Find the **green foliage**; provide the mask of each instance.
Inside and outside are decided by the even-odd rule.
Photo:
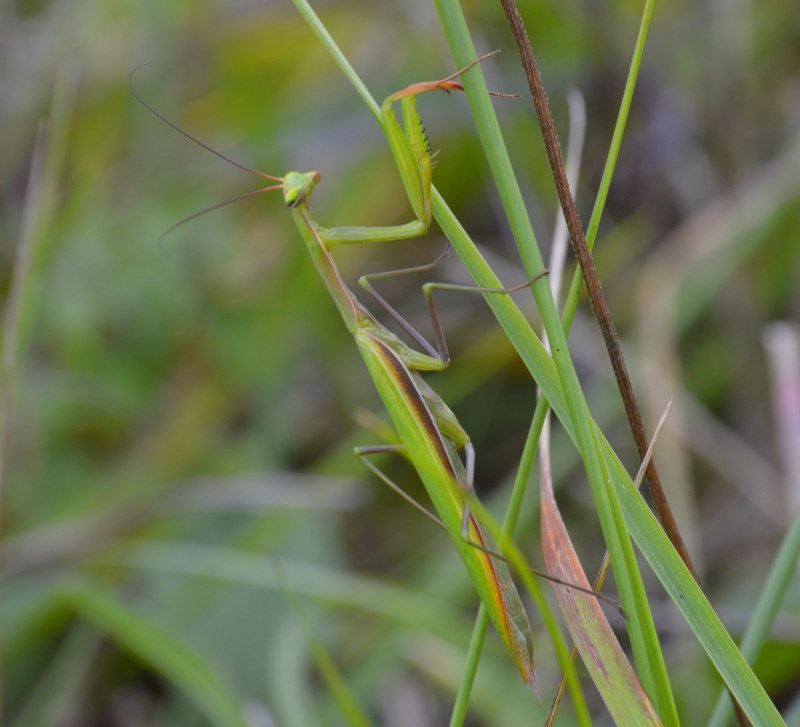
[[[30,267],[23,289],[2,510],[4,725],[41,724],[44,718],[116,724],[132,703],[151,725],[236,724],[235,709],[262,721],[342,724],[332,698],[313,676],[313,659],[269,561],[280,556],[293,593],[319,603],[326,614],[312,628],[361,706],[378,724],[388,724],[401,697],[443,724],[454,700],[476,604],[474,593],[446,537],[366,474],[349,452],[375,440],[353,420],[357,408],[380,411],[373,389],[285,211],[274,196],[246,201],[183,225],[158,245],[159,234],[184,216],[259,185],[155,121],[127,94],[127,74],[140,63],[136,89],[168,117],[222,152],[268,173],[316,168],[323,176],[314,198],[315,217],[327,224],[388,224],[407,220],[407,204],[382,136],[363,104],[290,4],[118,3],[11,3],[3,20],[2,268],[3,291],[9,291],[36,122],[46,120],[44,163],[35,183]],[[671,394],[690,396],[658,461],[687,537],[703,566],[705,592],[735,639],[748,623],[788,522],[764,352],[757,342],[766,322],[798,315],[798,144],[793,96],[793,17],[790,5],[727,14],[719,4],[659,4],[597,244],[597,259],[642,397],[655,418]],[[576,85],[587,97],[589,123],[578,203],[586,221],[598,187],[641,14],[639,4],[521,3],[558,122],[566,129],[563,94]],[[502,513],[535,402],[533,385],[483,303],[443,299],[454,365],[432,381],[477,441],[479,494]],[[377,99],[417,80],[436,79],[453,69],[433,7],[422,2],[319,4],[326,25]],[[477,145],[464,98],[441,96],[420,103],[437,160],[435,185],[508,285],[525,280]],[[720,684],[682,620],[650,595],[679,714],[687,725],[709,719]],[[546,242],[556,209],[529,101],[494,101],[539,239]],[[476,725],[532,724],[544,718],[495,636],[489,633],[470,706]],[[607,436],[623,454],[629,446],[602,350],[585,315],[570,340],[585,397]],[[573,445],[556,432],[554,472],[568,526],[590,568],[600,557],[599,529]],[[524,93],[524,84],[499,5],[465,3],[480,50],[504,49],[485,69],[491,89]],[[798,680],[797,592],[790,589],[767,648],[781,655],[782,670],[757,663],[772,696],[789,691]],[[347,276],[427,261],[439,253],[444,240],[435,229],[421,242],[345,252],[338,259]],[[424,316],[416,279],[389,283],[387,295],[415,320]],[[537,667],[547,703],[559,669],[546,635],[537,632]],[[517,530],[525,554],[539,552],[533,507],[526,507]],[[413,472],[387,459],[393,477],[421,498]],[[758,616],[778,610],[783,594],[773,581]],[[459,265],[450,261],[436,275],[464,281]],[[63,590],[78,574],[89,590]]]

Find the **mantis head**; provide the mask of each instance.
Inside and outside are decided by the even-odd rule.
[[[286,206],[292,209],[305,202],[320,179],[320,174],[316,171],[302,173],[296,172],[289,172],[283,177],[269,175],[238,162],[213,148],[172,122],[140,97],[133,86],[133,77],[140,66],[132,70],[129,79],[129,89],[134,98],[146,109],[166,124],[196,144],[235,167],[266,180],[276,183],[235,197],[216,204],[190,215],[171,226],[160,236],[159,245],[163,244],[163,239],[174,230],[190,220],[231,203],[278,189],[282,190]]]
[[[282,178],[282,189],[286,206],[290,208],[295,208],[309,197],[313,189],[320,179],[320,174],[316,171],[302,173],[296,172],[289,172]]]

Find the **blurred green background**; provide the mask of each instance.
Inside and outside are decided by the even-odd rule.
[[[370,115],[287,0],[164,3],[19,0],[0,6],[0,166],[3,188],[0,282],[7,301],[26,214],[30,259],[22,288],[3,494],[2,620],[5,723],[12,725],[208,725],[202,699],[142,653],[148,626],[182,644],[212,671],[255,725],[338,724],[336,712],[313,670],[308,641],[280,586],[280,572],[302,593],[302,609],[379,725],[443,724],[451,700],[477,600],[445,536],[368,474],[350,451],[377,438],[358,423],[383,414],[365,371],[277,195],[248,200],[187,223],[159,242],[159,235],[182,218],[260,184],[181,137],[137,104],[127,89],[133,67],[137,93],[176,123],[226,155],[268,173],[316,169],[323,175],[312,205],[322,224],[391,224],[409,219],[408,205],[384,140]],[[790,359],[788,382],[777,375],[787,347],[762,343],[770,322],[787,321],[782,341],[796,341],[800,294],[800,20],[789,3],[659,2],[632,113],[598,243],[597,262],[648,417],[654,423],[671,395],[677,398],[657,459],[713,604],[735,637],[741,632],[800,494],[788,453],[800,444],[781,417],[800,374]],[[578,203],[588,220],[642,12],[637,2],[520,2],[562,135],[566,141],[568,89],[583,93],[588,117]],[[476,441],[479,491],[500,509],[532,414],[535,388],[479,299],[455,294],[440,301],[454,365],[431,380]],[[432,3],[320,1],[315,7],[376,98],[452,71]],[[436,158],[435,182],[508,286],[524,280],[462,98],[442,94],[419,102]],[[483,66],[492,88],[524,96],[496,104],[542,246],[548,248],[555,217],[555,198],[532,109],[498,2],[467,2],[478,51],[505,51]],[[687,725],[708,715],[720,686],[683,624],[654,584],[653,604]],[[570,337],[593,409],[631,466],[637,467],[594,319],[584,310]],[[492,634],[474,695],[474,725],[530,724],[536,707]],[[794,586],[757,672],[782,707],[791,708],[800,671],[800,594]],[[603,548],[571,445],[556,437],[556,475],[568,524],[590,570],[598,565]],[[346,277],[433,260],[444,245],[436,229],[421,241],[344,250],[337,256]],[[396,280],[381,288],[409,318],[428,331],[417,280]],[[89,591],[125,608],[121,626],[112,628],[86,606]],[[558,673],[541,638],[537,663],[546,701]],[[44,166],[26,195],[38,123],[44,122]],[[532,497],[519,540],[536,562],[537,531]],[[419,499],[423,490],[402,462],[385,461],[392,476]],[[452,255],[434,277],[463,283],[465,275]]]

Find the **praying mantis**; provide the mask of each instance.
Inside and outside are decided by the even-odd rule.
[[[426,92],[464,90],[455,79],[495,53],[486,54],[441,80],[413,84],[385,98],[379,117],[416,219],[405,224],[382,227],[322,227],[309,209],[309,199],[320,178],[319,172],[289,172],[282,177],[268,175],[231,160],[172,123],[131,91],[143,106],[180,133],[217,156],[274,184],[241,196],[237,199],[280,189],[313,262],[356,345],[397,432],[401,444],[357,448],[355,452],[376,475],[398,489],[367,457],[378,453],[399,452],[406,455],[422,481],[438,516],[437,520],[449,534],[496,629],[510,653],[523,679],[536,690],[531,626],[507,566],[488,530],[468,508],[466,498],[472,495],[475,455],[470,439],[447,404],[425,383],[419,372],[443,370],[449,363],[449,356],[432,297],[434,288],[467,289],[484,293],[506,294],[530,284],[532,280],[515,289],[472,288],[428,283],[423,288],[434,329],[436,345],[432,346],[373,289],[370,280],[388,273],[362,277],[359,281],[420,348],[414,349],[377,321],[343,280],[330,252],[336,245],[407,240],[427,233],[431,222],[432,158],[415,99]],[[396,272],[412,272],[430,269],[433,264]],[[397,119],[394,107],[399,101],[402,124]],[[178,225],[208,210],[183,219]]]

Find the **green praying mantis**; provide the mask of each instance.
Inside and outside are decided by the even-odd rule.
[[[153,114],[198,145],[239,168],[275,183],[235,199],[280,189],[311,258],[356,344],[402,444],[356,448],[355,452],[375,474],[396,489],[400,489],[366,457],[379,453],[400,452],[408,458],[424,485],[438,517],[432,516],[449,534],[493,623],[525,681],[536,690],[531,626],[505,560],[487,529],[468,508],[467,499],[472,496],[475,455],[470,438],[446,403],[424,381],[419,372],[443,370],[449,363],[449,355],[432,296],[434,288],[463,289],[491,294],[506,294],[530,285],[531,281],[512,289],[476,288],[428,283],[423,287],[437,343],[433,346],[394,310],[372,287],[370,280],[390,274],[429,270],[434,264],[364,277],[358,280],[420,348],[414,349],[377,321],[343,280],[330,253],[336,245],[406,240],[427,233],[431,222],[432,158],[415,99],[426,92],[464,90],[455,79],[494,53],[488,53],[442,80],[414,84],[385,98],[379,117],[416,219],[398,226],[325,228],[317,222],[309,208],[309,199],[320,178],[319,172],[289,172],[282,177],[268,175],[233,161],[184,131],[143,101],[131,87],[132,94]],[[183,219],[180,224],[228,202],[224,202]],[[399,101],[403,125],[397,119],[394,107]]]

